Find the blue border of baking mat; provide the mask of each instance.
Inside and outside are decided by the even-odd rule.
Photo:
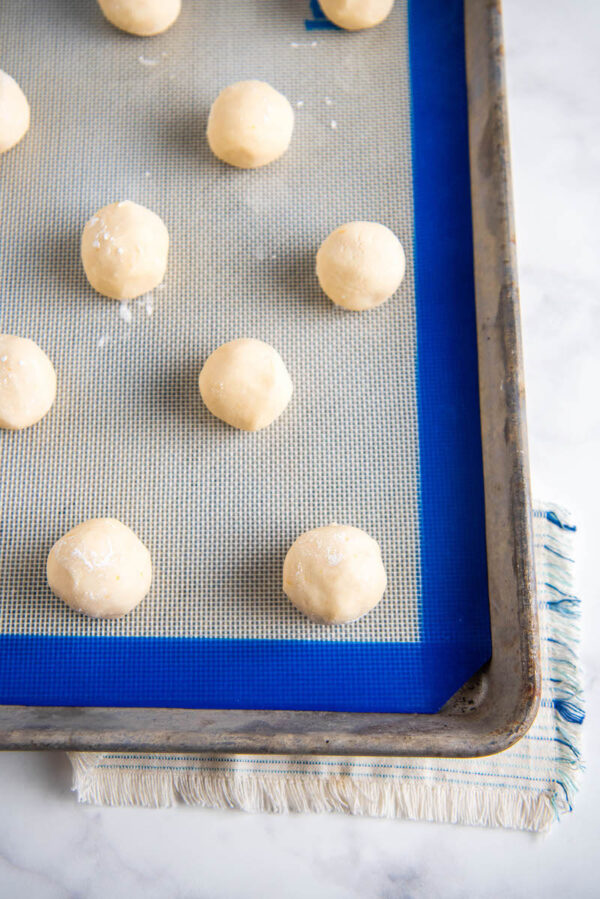
[[[420,643],[352,643],[179,638],[11,636],[0,636],[0,703],[11,704],[289,709],[434,713],[491,655],[486,562],[474,296],[463,10],[462,0],[414,0],[409,3],[414,191],[421,511],[422,614]]]

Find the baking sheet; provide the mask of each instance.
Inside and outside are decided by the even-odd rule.
[[[113,638],[416,645],[423,639],[422,486],[414,242],[412,102],[407,2],[398,2],[386,27],[350,37],[324,28],[314,4],[295,2],[188,2],[172,31],[152,40],[138,40],[110,28],[92,3],[26,1],[2,7],[2,67],[16,77],[31,101],[34,121],[26,142],[0,162],[2,223],[0,329],[36,339],[56,364],[60,387],[54,410],[40,425],[21,434],[1,434],[3,465],[0,630],[8,637]],[[151,549],[156,571],[151,595],[133,614],[119,621],[102,622],[75,615],[49,594],[44,575],[47,550],[66,529],[95,514],[115,516],[131,526]],[[297,612],[280,591],[284,552],[301,531],[335,520],[361,526],[380,542],[390,584],[384,600],[368,617],[341,629],[314,625]],[[78,245],[83,224],[101,205],[127,198],[158,212],[169,227],[172,245],[167,280],[151,295],[125,306],[96,296],[82,274]],[[203,359],[220,343],[238,336],[260,337],[280,350],[295,384],[294,400],[271,429],[252,435],[236,432],[211,417],[197,395],[197,376]],[[391,302],[367,315],[348,315],[323,297],[314,274],[314,256],[320,242],[336,225],[352,219],[379,220],[398,234],[407,254],[407,276]],[[285,94],[297,112],[292,148],[280,162],[256,173],[232,170],[212,158],[203,134],[210,102],[225,84],[247,77],[266,79]],[[467,589],[478,609],[486,609],[485,563],[478,556],[475,575],[457,570],[455,590]],[[473,308],[467,284],[465,333],[474,345]],[[485,618],[470,638],[485,661]]]

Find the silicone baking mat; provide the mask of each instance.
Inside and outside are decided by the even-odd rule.
[[[456,0],[398,0],[388,22],[374,30],[352,35],[332,27],[316,4],[295,0],[188,0],[172,30],[154,39],[136,39],[109,26],[92,0],[12,0],[0,8],[0,66],[18,80],[33,106],[30,134],[0,162],[0,331],[32,337],[51,355],[60,381],[56,405],[40,425],[20,433],[0,432],[2,456],[0,566],[0,702],[34,704],[409,711],[434,712],[490,655],[473,279],[462,4]],[[156,571],[150,596],[133,614],[119,621],[96,621],[74,613],[51,595],[44,579],[49,546],[67,529],[91,516],[115,516],[133,528],[150,549]],[[316,626],[298,613],[281,592],[281,572],[286,549],[303,530],[335,521],[361,526],[380,542],[390,585],[380,606],[360,621],[341,627]],[[163,217],[172,238],[168,273],[162,287],[130,305],[103,299],[88,286],[78,257],[83,223],[102,205],[125,198],[144,204]],[[289,409],[271,428],[255,434],[240,433],[211,417],[198,398],[197,379],[201,363],[218,344],[239,336],[256,336],[274,345],[284,358],[296,387]],[[399,293],[383,307],[365,314],[344,313],[322,295],[314,274],[315,250],[333,227],[353,219],[381,221],[399,236],[407,254],[407,274]],[[213,159],[203,135],[210,103],[225,84],[247,78],[265,79],[288,96],[297,113],[293,144],[284,159],[260,171],[237,171]]]

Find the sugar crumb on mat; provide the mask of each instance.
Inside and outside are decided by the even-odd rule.
[[[132,314],[127,301],[122,301],[119,305],[119,315],[122,320],[127,323],[131,323],[132,319]]]
[[[139,307],[144,308],[147,316],[151,317],[153,313],[153,297],[152,292],[146,295],[137,299],[135,304]]]

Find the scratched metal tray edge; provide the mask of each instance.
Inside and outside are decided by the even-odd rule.
[[[0,706],[0,748],[29,749],[196,751],[362,755],[483,756],[505,749],[526,734],[537,713],[541,690],[523,375],[505,92],[500,0],[465,0],[465,16],[477,318],[489,584],[493,658],[435,715],[269,711],[42,707]]]

